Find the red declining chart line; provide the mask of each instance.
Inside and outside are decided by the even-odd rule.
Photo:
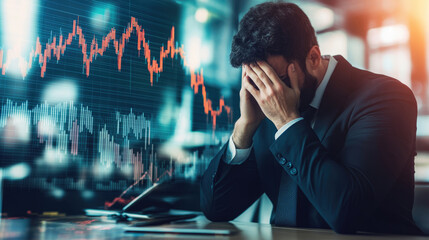
[[[65,40],[62,34],[58,37],[53,37],[51,42],[46,43],[45,48],[42,53],[42,45],[38,36],[36,40],[36,48],[31,51],[27,60],[20,56],[13,50],[8,50],[5,61],[3,61],[3,50],[0,50],[0,70],[4,76],[9,66],[13,61],[18,60],[19,68],[24,79],[32,65],[33,61],[38,59],[38,62],[41,68],[41,77],[44,77],[47,67],[47,62],[54,56],[58,62],[69,44],[70,46],[77,35],[79,41],[79,45],[82,49],[83,61],[86,76],[88,77],[90,73],[90,64],[96,59],[97,55],[103,56],[112,42],[117,57],[118,71],[121,71],[121,66],[124,49],[130,38],[134,32],[137,36],[137,48],[139,57],[141,49],[143,49],[143,53],[147,63],[147,68],[150,74],[150,79],[151,87],[153,84],[153,76],[164,71],[164,58],[170,58],[172,59],[179,55],[183,61],[183,65],[188,68],[191,76],[191,86],[194,90],[194,94],[198,94],[200,84],[201,85],[205,115],[211,115],[213,124],[213,131],[216,127],[216,119],[224,110],[230,115],[231,108],[226,105],[223,98],[219,98],[219,110],[214,110],[212,106],[212,100],[207,98],[206,89],[204,83],[203,70],[197,72],[188,64],[183,47],[175,47],[175,27],[171,28],[171,35],[167,43],[167,47],[162,46],[160,52],[159,61],[153,57],[149,48],[149,43],[146,41],[144,29],[140,26],[135,18],[131,16],[131,21],[125,31],[120,36],[118,40],[116,37],[116,29],[112,28],[108,34],[102,38],[100,46],[95,36],[91,42],[88,55],[88,45],[79,23],[75,19],[73,22],[73,28],[72,32],[68,34]]]

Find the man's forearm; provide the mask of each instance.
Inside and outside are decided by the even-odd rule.
[[[252,144],[252,140],[254,133],[255,133],[258,126],[253,124],[248,123],[240,118],[236,122],[234,126],[233,134],[232,135],[232,139],[237,149],[243,149],[250,148]]]
[[[229,221],[235,218],[251,205],[261,194],[262,192],[258,176],[256,164],[253,153],[240,165],[229,165],[222,160],[225,157],[227,145],[225,145],[217,155],[213,158],[203,176],[201,182],[201,208],[207,218],[213,221]]]

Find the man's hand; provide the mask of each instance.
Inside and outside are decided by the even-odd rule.
[[[246,66],[246,73],[249,77],[244,79],[243,86],[256,100],[265,116],[273,122],[278,130],[279,129],[288,122],[299,117],[298,111],[299,107],[300,92],[298,80],[298,75],[294,63],[290,64],[288,67],[288,74],[291,84],[291,88],[286,85],[278,76],[269,64],[263,61],[260,61]]]
[[[233,132],[233,142],[237,148],[247,148],[251,146],[252,142],[252,138],[256,130],[260,123],[265,117],[256,101],[248,91],[244,88],[244,83],[249,81],[248,77],[243,66],[242,75],[242,86],[240,92],[240,111],[241,115],[235,124]]]

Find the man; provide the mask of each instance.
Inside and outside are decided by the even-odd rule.
[[[201,207],[207,218],[213,221],[228,221],[234,219],[265,192],[273,204],[271,222],[276,225],[318,228],[331,228],[339,233],[352,233],[358,231],[405,234],[421,234],[412,217],[414,186],[414,165],[417,109],[413,93],[396,79],[353,68],[342,56],[329,57],[321,56],[314,30],[305,14],[298,6],[288,3],[263,3],[251,9],[241,20],[238,33],[234,36],[230,60],[234,67],[242,66],[242,85],[240,93],[240,117],[235,124],[231,138],[214,158],[203,176],[201,184]]]

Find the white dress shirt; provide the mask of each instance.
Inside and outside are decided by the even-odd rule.
[[[321,100],[325,91],[327,85],[337,64],[337,62],[335,58],[331,56],[327,55],[328,56],[322,56],[323,59],[329,59],[327,70],[321,82],[318,86],[315,93],[314,97],[309,105],[317,109],[319,108]],[[250,154],[253,144],[251,147],[244,149],[237,149],[232,139],[232,134],[229,140],[228,147],[224,161],[225,162],[232,165],[238,165],[242,163],[247,159]],[[293,120],[287,123],[278,130],[275,134],[274,138],[276,139],[282,135],[287,129],[297,122],[298,122],[304,119],[301,117]],[[314,120],[311,126],[314,127]]]

